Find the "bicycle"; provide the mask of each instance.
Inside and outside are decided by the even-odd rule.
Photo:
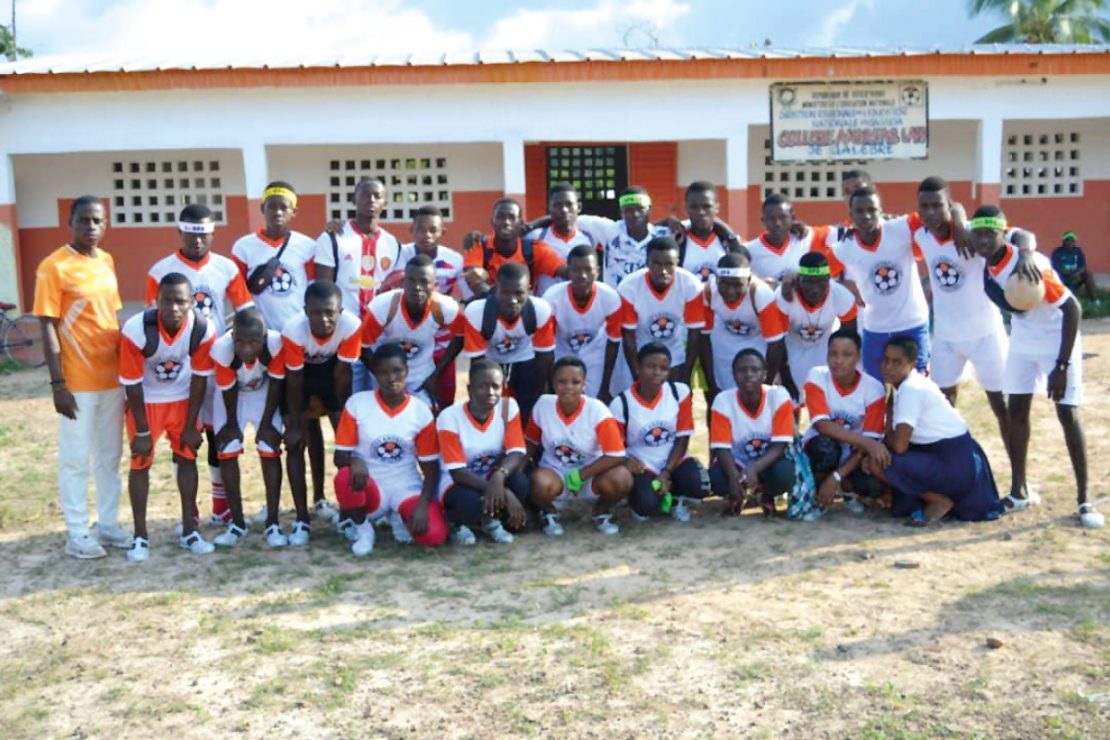
[[[15,304],[0,302],[0,348],[11,362],[22,368],[36,368],[45,365],[45,358],[41,340],[40,320],[31,314],[24,314],[13,319],[7,313],[17,308]]]

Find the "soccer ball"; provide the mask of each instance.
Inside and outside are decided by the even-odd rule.
[[[1007,303],[1018,311],[1030,311],[1040,305],[1044,299],[1045,293],[1045,286],[1043,281],[1035,283],[1031,282],[1022,274],[1015,272],[1007,279],[1004,292]]]

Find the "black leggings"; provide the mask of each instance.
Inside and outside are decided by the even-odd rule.
[[[812,471],[818,485],[839,466],[843,445],[839,442],[823,435],[818,435],[810,440],[805,446],[804,450],[810,463]],[[882,493],[883,485],[881,480],[864,472],[862,468],[858,468],[846,478],[847,487],[855,494],[867,498],[878,498]]]
[[[454,526],[466,525],[471,526],[479,525],[483,519],[483,493],[472,488],[455,484],[445,491],[443,501],[446,517],[449,523]],[[523,506],[529,498],[530,484],[528,476],[522,471],[518,470],[506,479],[505,488],[513,494]]]
[[[705,498],[710,492],[708,475],[704,467],[696,458],[691,457],[684,460],[673,472],[671,490],[672,496],[699,499]],[[657,478],[653,473],[645,472],[633,476],[634,484],[629,495],[629,505],[636,514],[645,517],[660,513],[662,496],[652,488],[652,482]]]

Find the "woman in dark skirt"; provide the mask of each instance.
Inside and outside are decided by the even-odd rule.
[[[996,520],[1003,510],[987,457],[977,442],[971,437],[967,423],[949,403],[938,387],[914,370],[919,348],[912,338],[896,337],[886,345],[882,361],[883,380],[895,388],[893,408],[884,441],[892,453],[889,467],[882,468],[870,460],[866,464],[870,472],[889,483],[895,490],[891,513],[896,516],[910,516],[912,523],[921,526],[934,524],[949,514],[966,521]]]

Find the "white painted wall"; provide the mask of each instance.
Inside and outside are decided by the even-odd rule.
[[[726,142],[722,140],[686,140],[678,142],[677,161],[678,184],[685,185],[697,180],[707,180],[715,184],[724,185],[726,177]]]
[[[1080,134],[1079,148],[1081,152],[1081,176],[1085,179],[1110,179],[1110,118],[1081,119],[1045,121],[1032,119],[1010,120],[1005,121],[1003,127],[1003,136],[1046,133],[1048,134],[1076,132]],[[1110,90],[1105,90],[1102,94],[1110,96]]]

